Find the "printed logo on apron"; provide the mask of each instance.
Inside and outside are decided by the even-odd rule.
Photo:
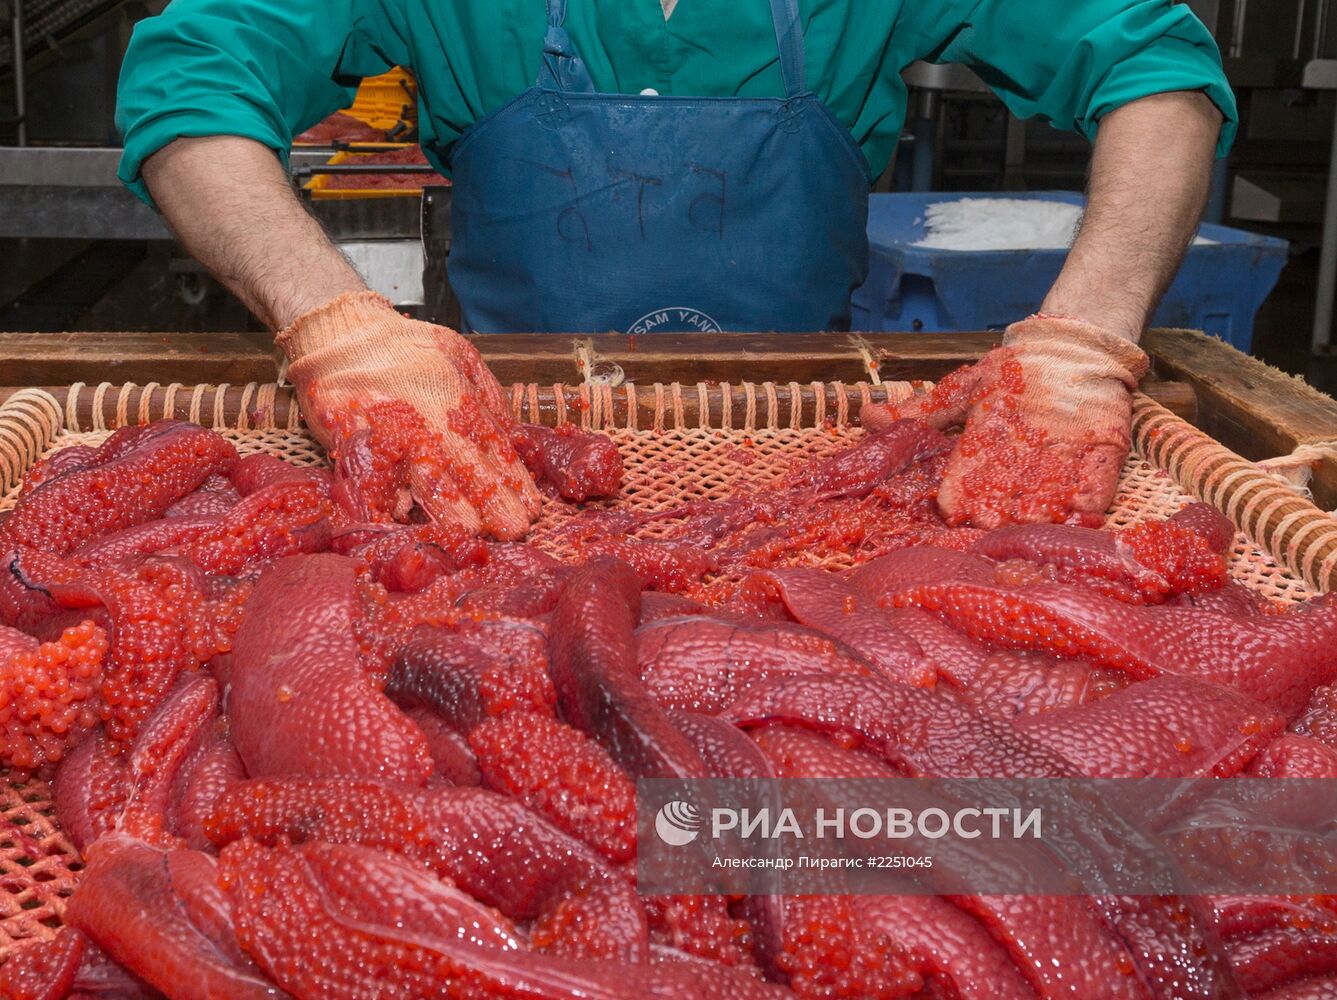
[[[688,327],[699,332],[719,333],[723,331],[719,323],[707,314],[692,307],[673,306],[648,313],[632,324],[625,332],[632,335],[652,332],[661,327],[667,326],[671,329],[680,330]]]

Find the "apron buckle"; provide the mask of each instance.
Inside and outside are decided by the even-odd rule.
[[[806,112],[806,102],[801,98],[789,98],[780,105],[779,114],[779,127],[788,134],[796,134],[802,127]]]

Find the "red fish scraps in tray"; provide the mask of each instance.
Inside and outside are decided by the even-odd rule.
[[[384,173],[331,174],[325,175],[321,186],[323,190],[412,190],[430,186],[442,186],[451,184],[448,179],[436,173],[396,173],[388,171]],[[355,153],[341,162],[351,165],[389,167],[407,165],[427,165],[428,161],[420,148],[415,145],[396,150],[374,153]]]

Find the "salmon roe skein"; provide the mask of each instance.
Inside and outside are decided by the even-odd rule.
[[[334,506],[316,483],[301,483],[273,490],[268,495],[254,494],[240,504],[237,513],[223,518],[220,524],[188,542],[180,552],[207,573],[215,575],[236,575],[258,560],[295,553],[303,549],[297,534],[334,515]]]
[[[917,607],[938,613],[964,634],[977,641],[1012,649],[1041,651],[1067,656],[1085,655],[1094,658],[1101,664],[1119,669],[1140,680],[1156,675],[1156,670],[1124,650],[1117,644],[1076,622],[1069,621],[1049,607],[1030,599],[1025,589],[1008,592],[984,589],[963,585],[920,586],[897,594],[894,600],[895,607]]]
[[[480,678],[479,691],[482,697],[484,711],[490,716],[499,716],[517,711],[537,711],[550,716],[556,698],[545,663],[527,659],[521,663],[499,661],[484,671]]]
[[[610,954],[597,920],[591,920],[587,898],[577,891],[569,894],[550,910],[539,915],[529,926],[528,938],[530,947],[536,951],[561,956],[617,959],[617,954]]]
[[[50,479],[22,497],[5,523],[4,531],[13,541],[43,551],[64,554],[93,539],[162,517],[167,508],[213,475],[229,471],[236,460],[236,450],[224,438],[203,428],[179,423],[162,423],[141,428],[125,428],[110,437],[86,464]]]
[[[681,895],[666,897],[648,897],[644,900],[653,940],[693,955],[729,966],[752,966],[752,930],[748,921],[730,916],[725,898],[720,896]]]
[[[616,492],[621,483],[624,471],[623,460],[615,443],[605,435],[582,430],[574,424],[564,423],[554,429],[532,424],[519,425],[511,432],[510,439],[521,459],[537,481],[567,500],[583,501],[592,497],[609,496]]]
[[[69,927],[62,927],[51,940],[30,940],[13,949],[0,970],[0,995],[11,1000],[47,1000],[68,995],[73,989],[87,941],[82,933]]]
[[[412,631],[420,626],[453,627],[471,618],[455,606],[464,591],[452,575],[439,577],[423,590],[410,594],[393,594],[382,585],[372,580],[367,569],[358,569],[359,613],[354,616],[353,627],[362,663],[377,684],[383,684],[397,654],[408,641]]]
[[[782,951],[775,964],[789,976],[791,989],[802,998],[848,998],[854,1000],[882,1000],[915,994],[924,984],[912,960],[883,933],[869,923],[858,905],[849,897],[833,896],[786,897]]]
[[[181,672],[196,669],[211,657],[231,648],[231,636],[240,622],[244,590],[233,591],[217,602],[206,601],[192,575],[179,565],[164,559],[147,562],[132,575],[109,574],[99,587],[107,592],[112,615],[112,646],[102,685],[107,735],[125,746],[133,743],[143,723],[163,699]]]
[[[636,856],[635,785],[602,746],[578,730],[550,716],[528,711],[514,711],[488,720],[471,731],[468,738],[485,781],[491,788],[513,795],[561,829],[579,839],[612,861],[625,861]]]
[[[1145,521],[1119,532],[1119,540],[1127,545],[1137,563],[1155,572],[1164,579],[1173,593],[1201,594],[1218,589],[1226,583],[1227,575],[1225,558],[1211,548],[1209,540],[1197,531],[1172,521]]]
[[[100,719],[98,695],[103,663],[108,647],[106,633],[89,620],[65,630],[57,641],[41,643],[11,629],[0,628],[0,711],[0,762],[25,771],[62,758],[67,740],[77,732],[92,728]]]
[[[89,445],[76,445],[61,449],[31,466],[23,478],[19,494],[20,498],[26,496],[42,484],[63,474],[84,466],[94,457],[98,449]]]
[[[755,540],[741,532],[734,546],[725,545],[719,556],[720,570],[767,569],[791,565],[811,565],[814,561],[856,555],[863,561],[915,544],[930,544],[959,548],[967,547],[980,533],[974,529],[948,528],[935,512],[909,511],[881,503],[875,495],[857,500],[832,500],[812,504],[778,515],[763,536]]]

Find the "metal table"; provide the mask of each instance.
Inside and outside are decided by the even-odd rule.
[[[54,238],[100,240],[168,240],[173,237],[157,213],[132,195],[115,176],[122,150],[116,148],[0,147],[0,238]],[[311,208],[335,240],[418,239],[421,232],[419,200],[397,199],[317,201]],[[298,149],[290,153],[290,169],[295,173],[321,167],[330,156],[330,151]]]
[[[109,240],[126,241],[172,241],[173,235],[157,213],[129,192],[115,175],[122,150],[115,148],[0,147],[0,238]],[[397,305],[414,306],[424,303],[423,271],[426,266],[424,212],[432,216],[433,246],[443,252],[448,249],[450,188],[427,189],[438,192],[427,205],[421,198],[326,199],[309,201],[307,205],[334,241],[340,244],[371,287],[391,298]],[[290,153],[290,172],[299,180],[325,165],[332,152],[327,148],[301,149]],[[195,269],[192,263],[181,261],[178,269]]]

